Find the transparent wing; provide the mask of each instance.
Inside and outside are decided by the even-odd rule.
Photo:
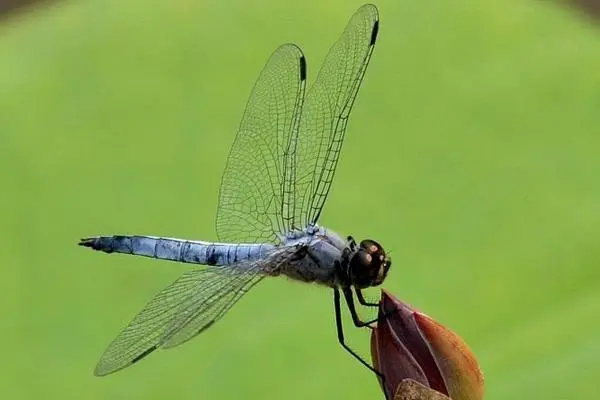
[[[250,262],[246,261],[228,266],[194,270],[187,272],[154,297],[106,349],[95,369],[95,375],[100,376],[112,373],[131,365],[145,357],[160,347],[169,348],[181,344],[197,335],[215,323],[246,293],[263,278],[295,255],[300,250],[300,246],[276,248],[267,253],[263,259]]]
[[[216,223],[216,229],[219,240],[229,242],[279,242],[277,234],[288,231],[292,220],[293,206],[291,206],[294,180],[288,156],[298,129],[299,119],[304,98],[306,67],[305,59],[301,50],[293,44],[287,44],[278,48],[271,56],[264,67],[251,93],[236,137],[231,149],[222,179]]]
[[[319,217],[331,185],[342,146],[348,118],[373,51],[378,31],[378,13],[375,5],[367,4],[357,10],[348,23],[342,35],[329,51],[314,83],[308,92],[301,120],[297,149],[297,163],[295,187],[296,193],[295,214],[295,225],[305,226],[310,223],[316,223]]]

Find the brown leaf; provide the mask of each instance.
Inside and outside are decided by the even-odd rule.
[[[405,379],[398,385],[394,396],[394,400],[450,400],[450,398],[446,396],[411,379]]]

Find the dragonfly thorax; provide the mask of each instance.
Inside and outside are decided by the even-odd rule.
[[[391,258],[387,256],[384,249],[376,242],[372,240],[362,240],[360,245],[350,257],[347,269],[348,279],[352,285],[358,288],[363,288],[380,285],[384,281],[391,266]]]

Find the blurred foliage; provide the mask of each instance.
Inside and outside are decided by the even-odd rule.
[[[2,393],[8,398],[87,399],[239,398],[288,399],[322,398],[373,399],[382,395],[375,379],[337,345],[330,292],[278,279],[262,283],[213,328],[185,346],[159,353],[118,374],[102,379],[92,377],[93,367],[107,344],[149,298],[189,266],[123,256],[96,254],[74,245],[81,236],[127,232],[214,240],[214,219],[220,175],[251,87],[267,57],[281,43],[295,41],[306,51],[311,80],[326,52],[360,2],[348,1],[119,1],[69,0],[3,21],[0,30],[0,232],[3,269],[1,308],[5,316]],[[486,376],[487,399],[593,398],[599,365],[600,258],[600,134],[600,40],[593,24],[550,2],[508,0],[491,4],[473,0],[449,2],[378,1],[382,19],[380,39],[349,125],[346,145],[321,223],[343,234],[374,238],[390,250],[395,263],[384,286],[461,335],[477,355]],[[349,343],[364,355],[368,355],[368,333],[348,328]]]
[[[586,15],[593,18],[598,19],[600,18],[600,1],[596,0],[563,0],[565,4],[567,4],[577,9],[578,9]]]

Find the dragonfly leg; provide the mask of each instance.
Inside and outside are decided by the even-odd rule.
[[[375,302],[368,302],[364,297],[361,289],[357,288],[355,288],[356,295],[359,302],[362,305],[370,307],[379,307],[379,303]]]
[[[349,309],[352,317],[353,322],[356,327],[367,327],[372,328],[370,325],[375,322],[377,322],[377,318],[367,321],[363,321],[359,318],[354,302],[353,295],[352,291],[350,287],[343,287],[342,290]]]
[[[379,303],[375,303],[366,301],[362,293],[362,290],[358,288],[355,288],[356,294],[360,304],[365,306],[372,307],[379,307]],[[396,313],[397,309],[392,311],[388,311],[383,313],[382,316],[384,319]],[[380,317],[376,319],[365,323],[365,324],[369,324],[378,321]]]
[[[384,376],[363,359],[347,345],[345,343],[342,320],[341,309],[340,293],[338,288],[334,288],[334,301],[336,324],[338,340],[344,349],[347,351],[355,358],[364,366],[377,375],[380,379],[384,380]]]

